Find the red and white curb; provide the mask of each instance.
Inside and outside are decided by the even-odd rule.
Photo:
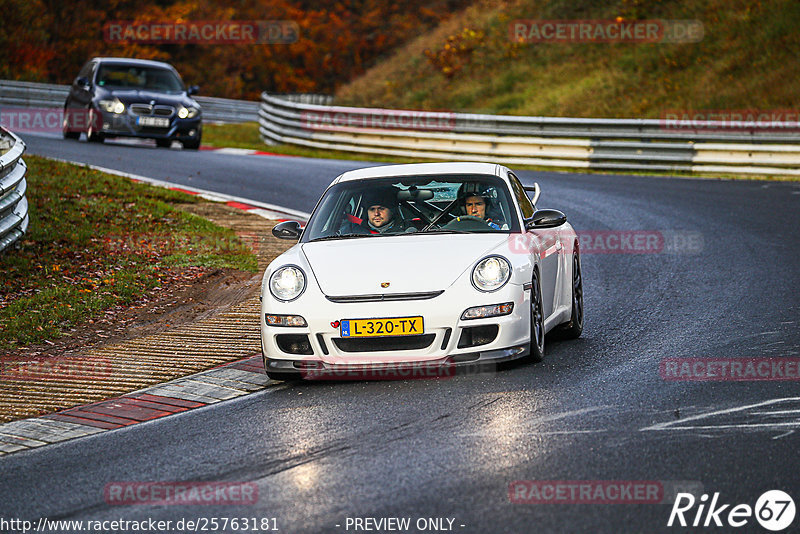
[[[206,371],[184,377],[150,387],[115,398],[69,409],[52,414],[0,424],[0,456],[142,423],[246,395],[264,389],[270,380],[264,372],[261,356],[254,356]]]

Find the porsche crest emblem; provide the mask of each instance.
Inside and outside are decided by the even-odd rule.
[[[390,286],[390,282],[381,282],[380,287],[386,289],[384,288],[388,288]]]

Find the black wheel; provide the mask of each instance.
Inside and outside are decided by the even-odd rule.
[[[198,135],[197,139],[184,141],[182,143],[183,148],[189,150],[198,150],[200,146],[201,142],[201,136]]]
[[[79,139],[80,135],[80,131],[75,130],[72,124],[70,118],[72,113],[66,105],[63,112],[62,127],[62,134],[64,139],[71,139],[75,140]]]
[[[541,362],[544,357],[544,345],[545,341],[544,318],[542,302],[542,296],[538,270],[534,270],[532,281],[531,298],[531,328],[530,351],[530,360],[534,362]]]
[[[172,140],[170,139],[155,139],[157,147],[162,148],[170,148],[172,144]]]
[[[579,251],[576,242],[573,257],[572,290],[572,313],[569,321],[559,326],[558,331],[559,338],[566,339],[573,339],[578,338],[582,334],[584,317],[584,308],[581,267]]]
[[[88,122],[86,131],[87,141],[91,142],[102,143],[105,139],[103,134],[97,131],[99,121],[97,116],[94,110],[90,108],[88,112],[88,116],[87,121]]]

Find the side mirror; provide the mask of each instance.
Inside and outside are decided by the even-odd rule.
[[[525,226],[526,230],[535,230],[549,228],[554,228],[563,225],[567,220],[566,215],[561,211],[550,209],[541,209],[534,212],[533,216],[525,221]]]
[[[79,77],[74,81],[75,85],[84,88],[88,88],[90,85],[88,78],[84,77]]]
[[[287,221],[277,224],[272,230],[273,237],[274,236],[281,239],[287,239],[296,240],[300,237],[302,230],[301,224],[296,221]]]
[[[189,96],[200,93],[199,92],[199,86],[197,85],[193,85],[188,88],[186,92],[187,96]]]

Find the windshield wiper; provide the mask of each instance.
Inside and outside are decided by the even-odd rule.
[[[414,234],[470,234],[477,232],[473,232],[461,230],[446,229],[426,230],[420,230],[422,231],[411,233]]]
[[[358,234],[354,233],[352,234],[335,234],[327,236],[311,239],[307,242],[312,242],[328,240],[343,239],[347,239],[363,237],[368,237],[372,234]]]

